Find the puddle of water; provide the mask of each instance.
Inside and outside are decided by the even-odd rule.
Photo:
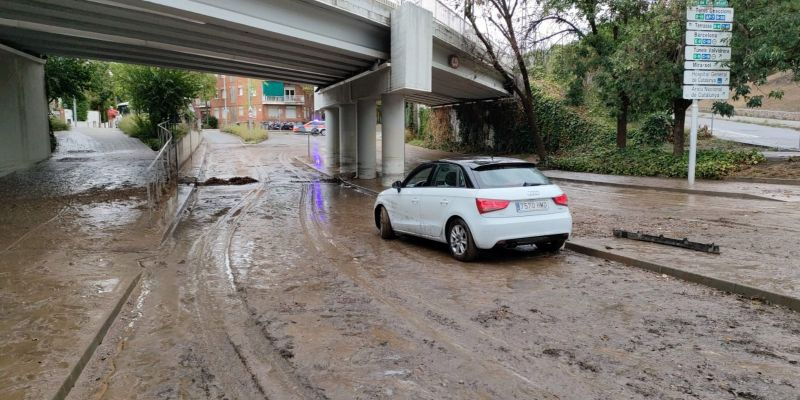
[[[91,287],[99,294],[104,293],[108,293],[112,291],[116,288],[120,281],[120,279],[116,278],[110,278],[112,279],[97,280],[89,282]]]

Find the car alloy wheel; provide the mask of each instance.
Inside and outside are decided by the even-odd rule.
[[[468,242],[467,233],[463,226],[459,224],[457,224],[452,227],[450,234],[450,243],[451,249],[455,255],[459,256],[463,256],[467,250]]]
[[[447,234],[451,255],[458,260],[463,261],[471,261],[478,257],[478,251],[469,228],[465,222],[462,219],[456,218],[449,227]]]

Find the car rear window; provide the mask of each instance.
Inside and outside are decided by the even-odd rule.
[[[514,187],[532,186],[547,185],[551,184],[548,178],[532,166],[505,165],[492,165],[494,166],[482,167],[474,171],[477,180],[480,188],[491,188]]]

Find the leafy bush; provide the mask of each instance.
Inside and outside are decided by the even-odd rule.
[[[674,123],[674,118],[668,113],[661,112],[649,114],[645,117],[642,123],[641,129],[638,131],[638,135],[633,137],[634,141],[640,144],[655,146],[660,145],[667,142],[671,136]]]
[[[222,129],[222,131],[228,133],[233,134],[242,138],[245,143],[260,143],[268,138],[268,133],[266,130],[259,128],[250,129],[246,126],[234,125],[230,125]]]
[[[189,133],[190,128],[188,124],[186,123],[180,123],[182,124],[177,124],[172,126],[171,131],[173,135],[173,136],[176,140],[181,138],[187,134]]]
[[[160,148],[160,143],[158,140],[155,128],[151,123],[148,117],[142,114],[131,114],[122,118],[118,125],[119,129],[129,136],[137,138],[146,144],[152,149],[157,150]]]
[[[578,153],[551,158],[546,162],[547,167],[572,171],[622,175],[677,177],[686,177],[688,168],[688,154],[684,152],[683,156],[675,156],[658,148],[642,148],[630,147],[621,151],[609,146],[590,152]],[[757,151],[741,151],[699,150],[697,156],[696,177],[702,179],[720,179],[740,169],[746,165],[754,165],[765,161],[764,155]]]
[[[209,116],[205,119],[204,120],[203,129],[217,129],[218,127],[218,119],[214,116]]]
[[[54,117],[50,116],[52,117],[49,117],[49,122],[50,130],[54,132],[57,131],[66,131],[70,129],[69,125],[65,122],[58,118]]]

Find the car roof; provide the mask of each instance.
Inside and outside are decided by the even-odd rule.
[[[449,162],[461,165],[471,169],[493,165],[514,164],[525,164],[534,165],[536,164],[523,160],[514,158],[506,157],[480,156],[467,156],[463,157],[458,157],[442,159],[435,162]]]

